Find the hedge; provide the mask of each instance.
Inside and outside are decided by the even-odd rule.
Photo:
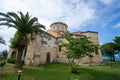
[[[12,63],[15,64],[15,60],[16,62],[15,58],[8,58],[7,61],[8,63]]]

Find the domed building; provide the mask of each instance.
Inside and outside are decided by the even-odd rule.
[[[64,33],[66,33],[68,26],[64,23],[60,22],[56,22],[50,25],[50,30],[47,31],[47,32],[55,37],[60,37],[64,35]]]
[[[67,42],[65,41],[67,40],[63,39],[63,37],[66,32],[68,27],[67,24],[66,24],[62,22],[55,22],[50,25],[50,30],[46,31],[42,31],[42,33],[34,34],[28,36],[30,36],[29,41],[29,42],[26,53],[24,53],[23,58],[24,62],[25,60],[25,65],[31,65],[36,66],[42,64],[55,62],[58,61],[56,62],[68,63],[68,59],[67,58],[64,54],[65,48],[60,49],[58,46],[58,45]],[[81,64],[94,63],[99,63],[103,62],[101,53],[100,49],[96,50],[95,52],[91,53],[94,57],[91,58],[87,56],[81,59],[77,60],[76,61],[76,62]],[[99,44],[98,36],[98,32],[90,31],[83,32],[77,31],[79,32],[74,32],[72,33],[76,38],[84,35],[91,38],[89,39],[95,43],[95,44]],[[9,57],[11,57],[10,55],[12,55],[12,51],[11,53],[9,53]]]
[[[50,25],[50,30],[57,32],[61,31],[62,32],[66,32],[68,27],[65,23],[60,22],[56,22]]]

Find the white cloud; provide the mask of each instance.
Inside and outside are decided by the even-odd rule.
[[[113,27],[116,28],[120,28],[120,22],[118,23]]]
[[[67,23],[69,27],[69,29],[76,29],[80,30],[81,29],[81,25],[83,25],[83,24],[88,22],[92,20],[96,17],[94,14],[96,10],[95,6],[94,8],[93,6],[93,2],[92,4],[91,0],[89,2],[82,0],[10,0],[12,1],[8,0],[0,0],[0,11],[5,12],[12,11],[16,12],[20,10],[25,13],[26,11],[30,11],[28,12],[33,16],[38,17],[40,23],[46,26],[46,29],[49,29],[49,25],[54,22],[61,21]],[[12,29],[2,28],[4,29],[0,30],[0,35],[2,35],[6,40],[8,44],[8,42],[9,38],[12,37],[15,32],[16,31]]]
[[[26,12],[28,9],[26,5],[21,1],[23,0],[16,0],[12,1],[6,0],[1,0],[1,2],[3,9],[2,11],[7,11],[5,12],[12,11],[17,11],[22,10],[22,12]]]
[[[5,26],[0,26],[1,30],[0,28],[0,37],[1,35],[6,42],[6,45],[4,45],[0,44],[1,47],[0,50],[4,50],[7,49],[8,51],[9,47],[9,44],[11,43],[9,43],[11,36],[12,38],[16,31],[14,28],[9,28],[9,29]]]
[[[101,0],[104,4],[108,5],[112,3],[114,0]]]
[[[94,13],[95,9],[91,8],[91,4],[89,3],[87,3],[81,0],[69,1],[69,0],[52,0],[53,1],[49,0],[30,0],[32,1],[26,0],[16,0],[12,1],[6,0],[2,0],[2,6],[5,10],[3,11],[17,11],[21,10],[23,12],[29,11],[31,15],[38,17],[42,24],[46,26],[47,26],[47,30],[48,29],[48,25],[53,22],[57,21],[61,21],[60,20],[65,22],[69,25],[70,29],[72,25],[73,26],[77,28],[78,28],[78,26],[87,21],[91,19],[93,19],[94,15]],[[48,23],[44,24],[43,23],[47,22]],[[70,2],[68,4],[68,1]]]

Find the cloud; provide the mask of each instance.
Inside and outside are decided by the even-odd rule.
[[[100,0],[106,5],[110,5],[114,0]]]
[[[59,21],[64,22],[69,26],[69,30],[75,29],[80,30],[81,30],[81,28],[84,24],[89,22],[93,20],[96,16],[94,13],[95,13],[96,9],[94,6],[94,2],[91,0],[51,0],[53,1],[49,0],[19,0],[10,1],[8,0],[0,0],[1,5],[0,6],[0,11],[4,12],[13,11],[15,12],[20,11],[24,12],[24,13],[28,11],[32,16],[38,17],[40,23],[46,26],[46,29],[49,29],[51,23]],[[11,30],[6,28],[2,28],[4,29],[0,30],[0,35],[4,36],[7,42],[8,42],[9,38],[12,37],[15,32],[15,30]]]
[[[94,17],[94,15],[95,9],[91,8],[91,6],[90,5],[85,3],[86,2],[82,2],[78,4],[76,4],[76,6],[77,7],[71,8],[71,10],[67,12],[67,15],[64,15],[69,17],[64,18],[64,21],[70,25],[70,28],[79,28],[81,27],[79,26],[86,22],[93,19]],[[75,27],[73,27],[73,26],[74,26]]]
[[[15,11],[13,12],[22,11],[24,13],[26,13],[28,11],[33,17],[37,17],[38,18],[40,23],[46,26],[46,29],[49,29],[51,23],[59,21],[66,23],[68,26],[70,31],[71,30],[76,29],[76,30],[80,30],[85,26],[88,24],[97,24],[97,27],[102,26],[107,26],[111,21],[109,20],[113,20],[112,15],[107,12],[112,12],[112,11],[114,7],[108,6],[110,7],[106,6],[105,5],[109,5],[114,2],[112,1],[114,0],[13,0],[0,0],[0,12],[2,12]],[[8,42],[9,38],[13,36],[16,30],[12,29],[13,28],[9,29],[4,27],[1,28],[0,26],[0,36],[3,36],[6,40],[8,44]],[[104,5],[103,5],[103,3],[106,4]]]
[[[1,0],[1,4],[3,5],[1,5],[3,9],[2,8],[2,12],[5,11],[5,12],[12,11],[17,11],[22,10],[22,12],[26,12],[28,9],[26,5],[20,0],[8,1],[10,0]]]
[[[5,26],[0,26],[1,30],[0,28],[0,36],[2,36],[6,43],[6,45],[4,45],[0,44],[1,48],[0,46],[0,51],[3,50],[7,49],[8,51],[10,43],[9,43],[11,36],[12,38],[16,31],[14,28],[9,28],[9,29]]]
[[[118,23],[113,27],[116,28],[120,28],[120,22]]]
[[[88,21],[89,20],[93,19],[94,17],[95,7],[94,10],[91,6],[91,3],[88,3],[82,0],[68,1],[70,0],[51,0],[53,1],[49,0],[30,0],[32,1],[26,0],[15,0],[13,1],[6,0],[2,1],[3,6],[2,6],[5,10],[6,11],[17,11],[21,10],[23,12],[29,11],[32,15],[37,17],[39,18],[39,22],[40,22],[47,27],[48,30],[49,26],[52,22],[61,21],[66,22],[69,26],[69,28],[76,28],[80,27],[80,25]],[[46,22],[48,23],[45,23]]]

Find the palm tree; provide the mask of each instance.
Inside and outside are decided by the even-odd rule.
[[[16,43],[17,47],[17,52],[18,50],[16,61],[16,67],[22,69],[22,55],[24,50],[27,45],[28,40],[27,36],[28,34],[37,33],[43,30],[40,29],[44,29],[46,28],[42,25],[38,23],[38,18],[34,17],[31,17],[28,12],[25,14],[24,14],[20,11],[19,10],[18,14],[14,12],[9,12],[5,14],[6,13],[1,13],[0,11],[0,15],[3,17],[0,17],[0,23],[1,21],[0,25],[6,25],[6,26],[15,28],[17,30],[15,35],[17,35],[17,40],[16,38],[17,42],[17,45]]]
[[[5,40],[0,36],[0,42],[1,44],[5,44]]]

